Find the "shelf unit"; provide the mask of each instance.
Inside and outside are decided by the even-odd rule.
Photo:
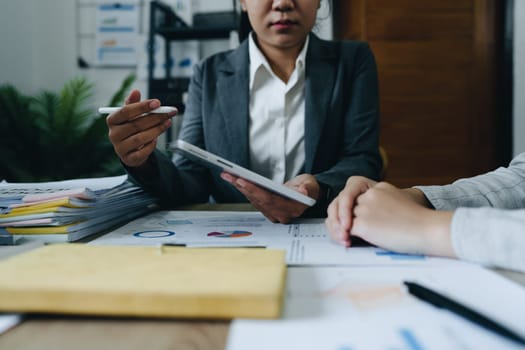
[[[184,111],[183,94],[187,91],[189,83],[189,78],[178,78],[172,76],[172,68],[170,64],[166,64],[164,78],[160,79],[154,79],[154,49],[155,35],[159,35],[164,39],[165,45],[165,62],[170,62],[171,42],[175,41],[192,40],[208,40],[229,38],[232,31],[238,30],[238,21],[236,0],[233,0],[233,7],[232,12],[210,13],[208,17],[204,14],[195,15],[194,19],[195,26],[189,26],[173,11],[171,7],[160,1],[151,1],[150,6],[150,20],[149,35],[148,58],[148,94],[149,98],[157,98],[161,100],[162,104],[170,105],[174,105],[182,112]],[[201,21],[195,21],[199,17],[205,21]],[[221,21],[213,21],[214,16]],[[206,23],[206,18],[212,19]]]

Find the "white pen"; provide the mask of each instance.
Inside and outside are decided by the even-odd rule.
[[[145,114],[164,114],[171,113],[177,111],[177,108],[168,106],[162,106],[150,111]],[[100,107],[97,111],[101,114],[110,114],[118,111],[123,108],[121,107]]]

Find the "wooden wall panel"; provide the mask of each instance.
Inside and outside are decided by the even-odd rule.
[[[496,167],[493,128],[495,124],[495,61],[497,0],[335,0],[335,14],[336,36],[345,39],[356,39],[368,41],[376,57],[379,76],[381,103],[381,144],[386,150],[390,160],[385,179],[399,186],[447,183],[457,178],[471,176]]]
[[[369,15],[367,23],[367,28],[368,40],[378,40],[382,39],[393,40],[413,40],[436,39],[463,39],[472,40],[472,35],[473,19],[470,13],[445,13],[435,14],[405,13],[401,14]]]
[[[419,12],[428,13],[451,12],[457,12],[462,11],[467,12],[473,10],[474,6],[473,0],[363,0],[367,7],[367,13],[371,15],[377,14],[402,13],[414,13]],[[346,0],[350,2],[354,0]]]
[[[468,127],[468,121],[463,118],[458,120],[455,114],[450,112],[450,107],[453,106],[467,114],[469,109],[461,102],[444,99],[440,101],[436,99],[422,99],[418,102],[413,99],[397,99],[390,101],[387,99],[383,99],[384,105],[389,107],[384,108],[382,112],[389,117],[382,119],[382,126],[385,131],[382,139],[385,143],[396,144],[396,148],[401,147],[409,149],[421,148],[438,149],[445,146],[455,148],[457,152],[462,148],[468,147],[470,140],[464,135],[463,130]],[[413,133],[415,125],[422,129],[429,130],[426,132],[419,132]],[[394,115],[390,110],[391,108],[399,117],[390,117]],[[399,137],[407,134],[411,137]]]
[[[451,97],[459,95],[463,98],[469,98],[471,82],[468,75],[462,74],[456,70],[449,68],[445,68],[438,70],[427,68],[386,69],[380,68],[378,73],[381,78],[379,83],[381,96],[385,97],[414,98],[426,97],[449,96]],[[459,114],[451,109],[450,113]]]
[[[464,66],[472,63],[472,40],[457,40],[407,41],[409,40],[395,42],[393,41],[386,41],[369,40],[369,44],[373,50],[380,68],[398,68],[405,67],[411,70],[414,66],[423,67],[440,67],[448,69],[452,66]]]

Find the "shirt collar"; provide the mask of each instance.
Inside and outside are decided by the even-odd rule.
[[[275,76],[266,58],[259,48],[255,42],[254,38],[254,34],[252,31],[249,36],[249,48],[250,70],[250,90],[252,89],[255,78],[257,73],[262,66],[273,76]],[[306,39],[305,43],[298,56],[295,65],[295,69],[300,72],[304,70],[307,50],[309,45],[309,34]]]

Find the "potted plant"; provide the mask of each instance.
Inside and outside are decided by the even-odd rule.
[[[84,78],[75,78],[65,84],[59,93],[44,91],[35,96],[25,96],[11,85],[0,86],[0,179],[12,182],[28,182],[51,181],[66,179],[95,177],[116,175],[124,172],[108,138],[108,132],[104,116],[97,113],[95,108],[90,108],[87,103],[93,93],[94,86]],[[107,106],[116,106],[121,104],[127,91],[135,79],[135,75],[128,75]]]

